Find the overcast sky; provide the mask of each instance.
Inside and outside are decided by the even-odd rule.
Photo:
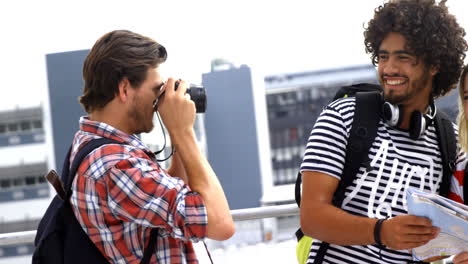
[[[383,2],[378,0],[352,0],[262,1],[256,0],[219,1],[177,1],[173,0],[159,1],[100,1],[96,0],[72,1],[0,1],[0,64],[1,84],[0,110],[38,105],[46,100],[47,84],[45,54],[90,48],[98,38],[107,32],[116,29],[128,29],[152,37],[168,49],[168,59],[161,69],[165,76],[173,76],[197,83],[201,81],[201,74],[210,71],[210,62],[213,58],[220,57],[233,61],[236,65],[247,64],[262,75],[321,69],[369,63],[369,56],[364,52],[363,37],[363,25],[373,16],[373,9]],[[455,14],[463,27],[468,30],[468,0],[448,0],[450,11]]]

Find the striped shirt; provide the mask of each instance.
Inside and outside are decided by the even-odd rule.
[[[134,135],[129,135],[106,124],[89,120],[86,116],[80,119],[80,128],[73,141],[70,165],[81,146],[93,139],[104,137],[122,142],[125,144],[107,144],[92,151],[82,162],[73,183],[71,202],[75,214],[84,230],[110,263],[140,263],[152,228],[159,228],[157,243],[157,253],[152,255],[150,263],[198,263],[191,241],[196,242],[206,237],[207,231],[207,218],[206,209],[200,195],[194,192],[180,179],[169,176],[158,164],[153,153]]]
[[[354,215],[365,216],[371,218],[387,218],[407,214],[406,197],[406,190],[409,186],[433,193],[438,193],[442,176],[441,154],[439,149],[437,136],[433,122],[419,140],[411,140],[408,132],[397,129],[380,120],[376,137],[368,154],[371,163],[368,168],[361,167],[353,182],[346,190],[342,209]],[[301,171],[317,171],[340,179],[345,162],[346,148],[355,110],[355,97],[337,100],[326,107],[317,120],[310,135],[301,167]],[[325,255],[324,263],[406,263],[413,259],[406,249],[399,251],[386,248],[381,250],[375,245],[351,246],[342,246],[331,244]],[[465,156],[458,145],[457,164],[457,170],[452,180],[450,197],[463,201],[462,180],[465,163]],[[307,263],[312,263],[322,241],[314,239]],[[454,125],[456,133],[458,128]]]

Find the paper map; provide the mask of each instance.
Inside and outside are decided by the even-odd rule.
[[[433,225],[440,228],[440,232],[439,236],[423,246],[413,249],[413,258],[416,260],[426,260],[433,257],[440,256],[448,256],[457,254],[464,251],[468,251],[468,206],[458,203],[438,195],[421,191],[415,188],[410,187],[407,191],[407,202],[409,214],[426,217],[432,220]]]

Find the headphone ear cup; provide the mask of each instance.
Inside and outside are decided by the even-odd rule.
[[[409,130],[409,134],[411,139],[416,140],[420,138],[424,132],[426,127],[426,120],[424,116],[418,111],[414,111],[411,115],[410,119]]]
[[[391,126],[390,121],[392,116],[392,112],[391,108],[392,106],[386,102],[382,105],[382,112],[383,118],[385,122],[390,124]]]
[[[395,106],[389,102],[385,102],[382,107],[382,110],[383,118],[390,126],[394,127],[398,127],[401,123],[403,118],[402,117],[403,113],[402,108],[401,110],[399,106]]]

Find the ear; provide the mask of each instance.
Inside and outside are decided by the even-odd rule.
[[[437,65],[431,65],[429,71],[431,75],[431,76],[435,76],[439,71],[440,67]]]
[[[118,92],[117,97],[118,97],[120,101],[125,102],[128,100],[130,86],[130,84],[127,78],[125,77],[119,82],[118,87]]]

